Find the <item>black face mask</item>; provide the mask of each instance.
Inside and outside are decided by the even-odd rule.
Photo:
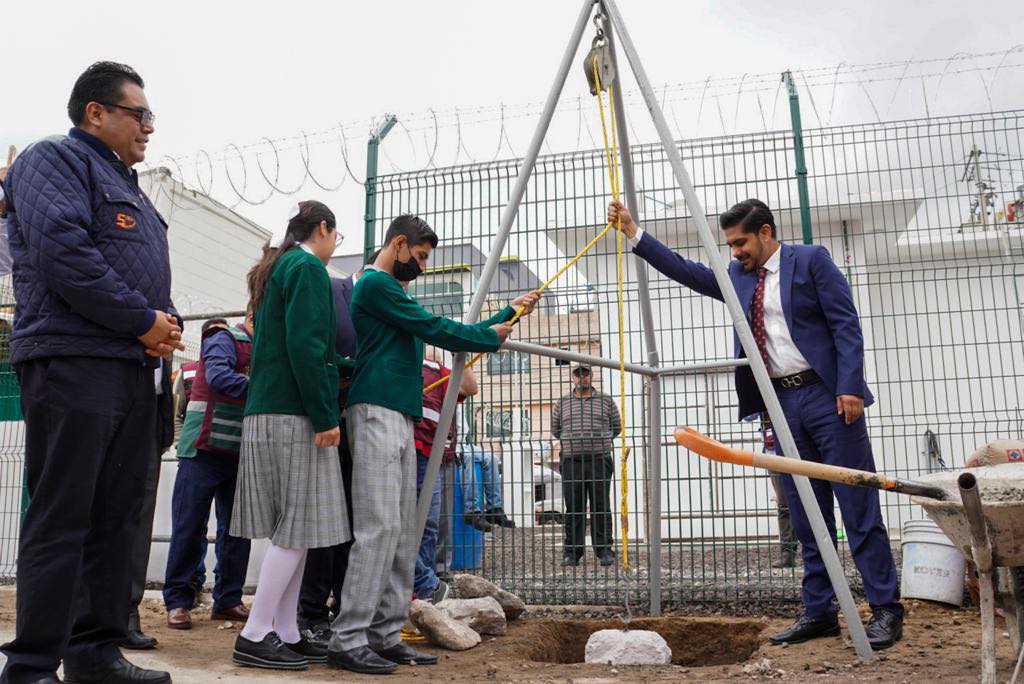
[[[393,274],[396,279],[403,282],[411,282],[421,274],[422,270],[419,264],[409,250],[410,256],[409,260],[404,262],[395,259],[393,266]]]

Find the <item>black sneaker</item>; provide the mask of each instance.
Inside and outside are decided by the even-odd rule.
[[[795,644],[818,638],[839,636],[840,630],[837,617],[833,616],[817,619],[810,618],[805,614],[800,616],[789,628],[768,637],[769,641],[774,644]]]
[[[252,641],[240,635],[236,639],[232,661],[239,665],[258,668],[282,670],[306,670],[309,664],[307,658],[294,652],[286,646],[275,632],[270,632],[259,642]]]
[[[496,508],[488,511],[485,515],[487,521],[493,525],[495,525],[507,528],[516,528],[516,523],[508,517],[502,508]]]
[[[429,600],[431,603],[436,604],[450,597],[451,593],[450,587],[446,582],[439,580],[437,585]]]
[[[464,523],[480,531],[487,533],[493,531],[493,526],[487,520],[484,514],[475,511],[462,514]]]
[[[581,557],[573,555],[565,555],[561,563],[561,567],[575,567],[579,564]]]
[[[616,561],[616,557],[613,551],[608,550],[604,550],[596,554],[600,565],[605,567],[613,565]]]
[[[892,611],[884,609],[875,609],[866,629],[867,638],[873,650],[887,649],[902,637],[903,618]]]
[[[327,663],[328,646],[326,642],[322,640],[314,640],[308,637],[304,634],[300,633],[300,640],[295,643],[283,642],[288,649],[297,654],[304,657],[310,663]]]

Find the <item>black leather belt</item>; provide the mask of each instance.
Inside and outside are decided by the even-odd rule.
[[[773,378],[772,383],[776,389],[789,390],[821,382],[821,377],[812,369],[799,373],[779,378]]]

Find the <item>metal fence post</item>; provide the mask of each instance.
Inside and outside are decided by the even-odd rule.
[[[364,240],[364,261],[369,259],[375,250],[374,224],[376,219],[376,186],[377,180],[379,148],[383,139],[397,122],[397,116],[385,114],[385,119],[375,132],[371,134],[367,144],[367,165],[365,185]]]
[[[794,142],[795,168],[796,172],[803,244],[809,244],[813,243],[813,233],[810,213],[806,163],[798,93],[791,72],[787,70],[782,75],[782,80],[786,85],[789,96],[792,129]]]

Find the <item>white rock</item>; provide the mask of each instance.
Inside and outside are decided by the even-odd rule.
[[[410,609],[409,618],[418,630],[434,644],[450,650],[466,650],[475,646],[481,642],[481,635],[467,625],[453,619],[428,602],[420,600],[414,600]]]
[[[589,638],[585,648],[585,663],[601,663],[617,665],[624,664],[671,664],[671,650],[665,640],[656,632],[641,630],[616,630],[609,629],[596,631]]]
[[[452,618],[467,625],[479,634],[504,635],[507,628],[506,615],[500,603],[494,597],[487,597],[468,599],[447,599],[436,604],[437,608]]]

